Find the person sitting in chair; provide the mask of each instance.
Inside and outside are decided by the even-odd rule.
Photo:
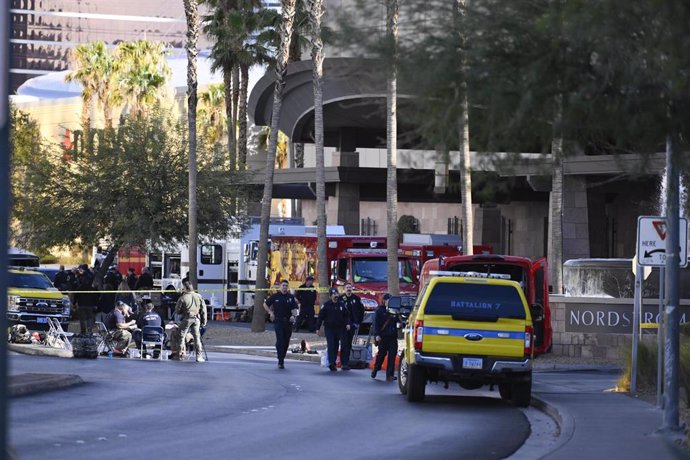
[[[154,309],[154,304],[150,301],[144,304],[144,310],[138,318],[136,322],[138,329],[134,334],[134,338],[137,348],[141,348],[142,338],[148,341],[159,341],[161,338],[159,333],[147,334],[144,336],[143,331],[144,327],[148,326],[159,327],[163,328],[163,323],[161,317]],[[158,355],[161,351],[157,348],[154,352],[154,358],[158,358]],[[146,351],[144,350],[142,357],[145,357]]]
[[[129,309],[128,305],[121,301],[118,301],[115,309],[107,318],[107,322],[106,326],[115,345],[113,352],[115,356],[125,357],[132,340],[132,334],[130,331],[136,328],[136,320],[126,320],[126,315]]]

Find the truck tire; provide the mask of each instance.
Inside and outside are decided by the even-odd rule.
[[[531,378],[526,381],[514,382],[512,386],[512,402],[515,406],[520,407],[529,407],[531,400],[531,387],[532,383]]]
[[[427,377],[426,374],[426,369],[417,365],[410,364],[408,365],[407,386],[407,391],[406,396],[408,401],[413,402],[422,402],[425,398],[425,390]]]
[[[505,383],[500,383],[498,384],[499,392],[501,399],[508,401],[512,401],[512,385],[509,381]]]
[[[406,360],[404,350],[403,350],[401,354],[399,367],[398,372],[398,384],[399,390],[401,394],[406,395],[408,391],[408,380],[409,366]]]

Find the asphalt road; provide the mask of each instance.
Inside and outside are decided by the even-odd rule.
[[[10,372],[72,373],[81,375],[86,384],[61,391],[11,399],[9,437],[22,459],[55,459],[92,458],[105,459],[184,458],[207,459],[229,458],[248,459],[339,459],[384,458],[485,459],[504,458],[519,448],[530,433],[529,424],[522,412],[499,399],[497,392],[479,391],[467,392],[459,388],[428,387],[427,401],[421,404],[410,404],[398,393],[397,384],[371,379],[367,370],[331,373],[314,363],[287,361],[285,370],[278,370],[273,359],[232,354],[211,353],[209,362],[202,364],[191,362],[160,362],[118,359],[77,360],[10,354]]]

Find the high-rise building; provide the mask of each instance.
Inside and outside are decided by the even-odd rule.
[[[11,0],[11,14],[12,30],[11,37],[10,92],[14,93],[24,81],[38,75],[64,70],[68,67],[69,50],[80,43],[102,40],[113,46],[122,41],[145,39],[165,42],[172,48],[183,52],[185,39],[186,23],[182,1],[158,0]],[[209,47],[205,37],[200,37],[199,48]]]

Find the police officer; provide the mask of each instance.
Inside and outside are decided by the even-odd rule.
[[[144,304],[144,310],[137,318],[136,322],[138,330],[135,331],[134,338],[138,348],[141,348],[141,342],[143,338],[152,341],[160,340],[160,333],[147,333],[145,338],[143,334],[143,328],[147,326],[158,327],[163,328],[163,324],[162,319],[158,313],[154,309],[154,304],[150,301]],[[158,358],[159,350],[154,350],[154,358]]]
[[[299,305],[299,316],[298,316],[295,324],[294,331],[298,332],[301,326],[306,322],[306,327],[310,332],[314,332],[314,306],[316,302],[317,292],[313,285],[314,277],[310,275],[307,278],[304,284],[300,285],[295,296],[297,298]]]
[[[340,299],[348,310],[350,317],[351,328],[347,332],[347,337],[343,344],[343,350],[342,355],[350,356],[352,342],[355,334],[363,320],[364,314],[364,309],[360,297],[353,293],[353,286],[348,283],[345,287],[345,294],[342,295]]]
[[[327,341],[327,348],[329,367],[330,371],[337,371],[336,366],[337,354],[339,347],[341,350],[341,362],[343,370],[349,370],[349,357],[343,353],[344,343],[347,339],[347,333],[351,328],[349,312],[340,299],[337,289],[331,288],[329,292],[331,298],[321,307],[317,321],[317,332],[318,334],[322,323],[325,327],[325,333]]]
[[[288,281],[282,280],[280,286],[280,291],[274,294],[264,301],[263,307],[270,317],[270,319],[274,324],[274,329],[276,337],[276,346],[278,361],[278,369],[284,369],[284,361],[288,348],[292,330],[292,325],[295,321],[298,310],[298,303],[296,298],[288,290]]]
[[[375,330],[375,338],[378,345],[378,351],[374,368],[371,373],[371,378],[376,378],[377,373],[380,369],[387,355],[386,381],[394,381],[395,361],[398,347],[397,340],[397,318],[386,310],[391,295],[387,293],[383,297],[383,305],[379,305],[376,311],[374,324]]]
[[[179,360],[184,357],[186,350],[186,346],[185,341],[187,334],[190,330],[194,340],[196,356],[196,361],[201,363],[205,361],[201,339],[201,328],[206,326],[207,318],[206,306],[201,296],[194,291],[190,282],[188,281],[183,283],[183,293],[177,302],[175,310],[176,314],[180,315],[181,319],[179,326],[179,331],[180,335],[178,339]]]

